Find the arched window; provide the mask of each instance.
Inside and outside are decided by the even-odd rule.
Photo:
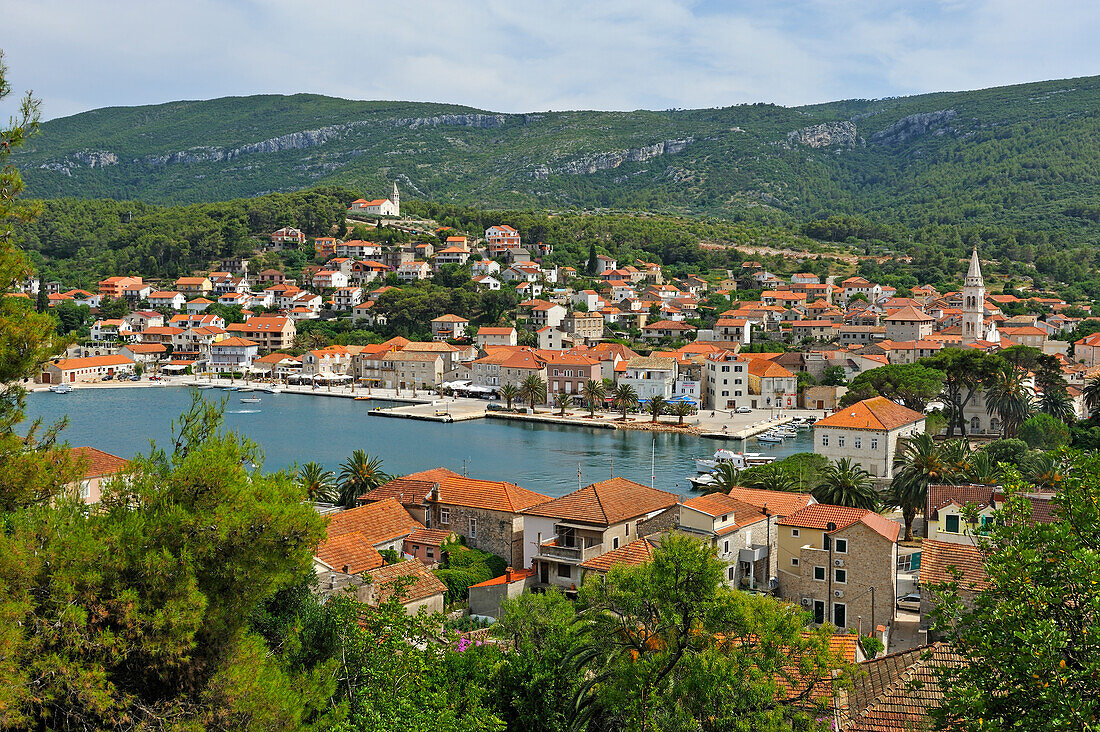
[[[973,433],[979,432],[981,427],[980,417],[974,416],[970,421],[970,431]]]

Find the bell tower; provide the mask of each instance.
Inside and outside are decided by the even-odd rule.
[[[390,199],[393,204],[395,209],[394,213],[395,217],[400,215],[400,198],[399,191],[395,180],[393,184],[392,194]]]
[[[972,254],[962,293],[963,298],[962,319],[962,344],[966,345],[985,338],[984,316],[985,306],[985,288],[976,247]]]

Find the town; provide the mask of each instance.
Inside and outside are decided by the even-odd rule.
[[[271,232],[255,252],[218,261],[215,268],[163,282],[124,272],[99,281],[95,292],[29,279],[15,296],[42,303],[80,336],[65,351],[42,363],[34,386],[63,394],[75,389],[164,384],[230,389],[254,403],[283,391],[351,398],[401,400],[386,416],[451,422],[487,418],[684,433],[719,448],[692,479],[694,496],[613,476],[557,497],[425,462],[419,472],[359,482],[367,455],[338,480],[316,464],[297,473],[328,525],[312,561],[322,598],[352,596],[369,606],[398,601],[408,614],[441,613],[480,625],[498,621],[518,597],[551,591],[577,601],[586,585],[620,567],[645,567],[676,537],[688,537],[713,551],[729,589],[779,600],[806,613],[807,627],[826,628],[845,661],[867,670],[873,680],[858,701],[838,689],[827,696],[838,729],[860,729],[884,698],[908,693],[912,703],[883,730],[921,727],[941,697],[931,668],[956,661],[934,616],[938,587],[955,580],[966,604],[990,584],[982,561],[981,536],[1011,497],[1003,484],[1014,469],[1034,485],[1022,495],[1033,526],[1058,521],[1057,489],[1067,468],[1052,451],[1069,443],[1069,422],[1088,419],[1100,405],[1100,327],[1089,331],[1091,307],[1045,294],[988,292],[979,250],[959,264],[963,287],[952,293],[921,284],[905,292],[861,277],[828,275],[830,264],[792,257],[782,277],[751,258],[738,269],[669,275],[659,262],[625,261],[595,249],[575,267],[547,263],[552,248],[503,222],[472,233],[402,216],[397,184],[387,199],[349,201],[346,229],[311,238],[292,225]],[[403,336],[388,333],[394,298],[436,283],[500,304],[496,311],[432,309]],[[109,480],[128,471],[129,461],[91,446],[72,448],[86,470],[71,488],[87,505],[98,503]],[[744,446],[794,438],[812,434],[812,454],[795,469]],[[479,557],[481,577],[454,570],[458,555]],[[303,251],[310,262],[292,271],[268,265]],[[924,690],[904,690],[903,678],[925,679]],[[369,342],[335,342],[360,331]],[[489,642],[488,629],[464,637]],[[950,472],[929,465],[954,460]]]

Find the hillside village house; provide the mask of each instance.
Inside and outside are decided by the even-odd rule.
[[[891,622],[895,611],[896,593],[897,541],[901,525],[869,510],[819,504],[815,504],[778,520],[778,576],[780,596],[811,612],[816,623],[831,622],[842,630],[856,629],[866,636],[879,625]]]
[[[522,247],[520,233],[515,229],[508,225],[498,225],[487,228],[484,236],[490,257],[495,257],[511,249],[517,249]]]
[[[363,299],[363,291],[361,287],[355,286],[349,286],[337,289],[333,294],[333,307],[338,310],[349,311],[354,307],[362,303]]]
[[[265,352],[293,347],[296,336],[296,329],[292,319],[281,316],[253,316],[243,323],[228,325],[227,330],[232,334],[258,343],[260,350]]]
[[[890,340],[901,341],[920,341],[932,335],[935,319],[929,315],[909,305],[888,316],[884,319],[885,327],[885,337]]]
[[[677,530],[696,536],[715,549],[719,559],[727,563],[725,580],[733,588],[763,590],[769,589],[769,537],[772,519],[758,508],[721,492],[690,498],[681,505]]]
[[[245,373],[250,370],[258,352],[258,343],[239,337],[229,337],[209,344],[210,356],[209,367],[214,373],[228,372],[238,372]]]
[[[176,290],[188,297],[197,297],[212,294],[213,290],[213,285],[209,278],[204,277],[181,277],[176,280],[175,285]]]
[[[125,288],[129,286],[142,284],[142,278],[130,276],[112,276],[98,283],[99,295],[103,298],[119,299],[125,297]]]
[[[404,282],[410,282],[427,279],[431,276],[431,269],[428,263],[423,261],[412,261],[403,263],[396,268],[396,274],[399,279]]]
[[[332,237],[317,237],[314,241],[315,256],[326,257],[336,256],[337,240]]]
[[[465,537],[467,545],[502,557],[513,566],[524,566],[525,510],[549,501],[548,497],[507,482],[467,478],[444,468],[437,468],[397,478],[358,498],[362,504],[380,500],[397,500],[431,529],[448,530]]]
[[[101,381],[106,376],[128,375],[133,373],[134,361],[122,355],[103,355],[79,358],[53,359],[43,364],[40,376],[41,383],[54,385],[93,382]]]
[[[617,383],[630,385],[636,390],[639,399],[648,400],[660,395],[666,399],[671,398],[677,375],[677,360],[673,358],[647,357],[638,356],[630,359],[617,372]]]
[[[686,323],[667,320],[660,320],[642,327],[642,336],[648,340],[659,340],[667,338],[679,340],[683,340],[696,331],[696,327]]]
[[[727,493],[730,497],[752,506],[771,519],[768,525],[769,531],[766,542],[770,548],[767,575],[769,580],[778,576],[778,560],[775,549],[778,545],[778,519],[795,513],[818,502],[811,495],[791,492],[740,488],[734,488]]]
[[[489,388],[497,392],[507,383],[518,387],[528,376],[533,375],[545,381],[546,377],[545,361],[532,351],[522,350],[501,349],[490,353],[486,356],[475,360],[471,365],[471,376],[475,385]]]
[[[923,432],[925,428],[925,415],[881,397],[875,397],[852,404],[814,423],[814,452],[834,461],[847,458],[860,465],[873,476],[884,481],[893,478],[893,462],[899,440]]]
[[[647,535],[672,529],[678,519],[678,497],[674,494],[648,487],[619,477],[590,485],[566,495],[527,509],[524,513],[524,560],[521,566],[534,566],[539,585],[575,589],[583,580],[583,563]]]
[[[475,340],[477,346],[483,349],[490,346],[509,346],[513,347],[517,345],[517,330],[513,327],[493,327],[483,326],[478,328]]]
[[[136,363],[141,363],[144,367],[148,368],[167,356],[167,346],[162,343],[130,343],[119,348],[119,355],[124,356],[132,360]]]
[[[795,374],[772,360],[766,359],[750,358],[747,373],[750,395],[758,395],[759,399],[750,399],[750,408],[797,408],[797,378]]]
[[[584,383],[588,380],[600,381],[602,379],[601,362],[597,359],[584,355],[577,355],[566,352],[549,356],[546,362],[546,367],[548,402],[553,403],[553,394],[562,393],[581,396]]]
[[[150,306],[155,308],[166,307],[175,310],[180,310],[186,305],[186,297],[180,291],[154,291],[149,294],[148,299]]]
[[[284,227],[272,233],[270,239],[274,249],[298,248],[306,243],[306,238],[304,234],[301,230],[291,227]]]
[[[463,338],[469,325],[469,320],[463,317],[452,314],[446,314],[431,320],[431,326],[433,339],[439,341],[444,341]]]
[[[130,461],[92,447],[76,447],[69,449],[69,457],[80,467],[80,478],[66,486],[66,489],[79,498],[86,504],[93,505],[100,502],[104,483],[114,476],[128,468]]]

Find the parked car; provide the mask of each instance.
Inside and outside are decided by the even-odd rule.
[[[900,610],[904,610],[914,612],[920,612],[921,602],[921,596],[919,592],[912,592],[897,599],[897,608]]]
[[[150,382],[151,381],[158,381],[162,380],[162,377],[158,375],[154,375],[149,377]]]
[[[105,381],[109,381],[114,379],[114,374],[108,374],[103,377],[104,382]]]
[[[740,406],[735,409],[735,413],[740,414],[748,414],[752,412],[751,408],[744,406]]]
[[[136,374],[134,374],[129,377],[130,382],[131,381],[140,381],[141,377]]]

